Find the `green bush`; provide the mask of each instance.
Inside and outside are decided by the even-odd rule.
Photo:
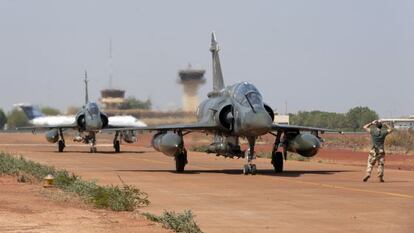
[[[1,128],[2,130],[7,122],[7,117],[3,110],[1,108],[0,110],[0,130]]]
[[[158,222],[162,224],[164,228],[171,229],[176,232],[193,233],[200,233],[202,232],[198,225],[197,224],[194,219],[195,216],[192,214],[191,210],[186,210],[182,213],[176,213],[173,211],[164,211],[164,212],[161,216],[157,216],[149,213],[145,213],[143,214],[145,217],[151,221]]]
[[[124,104],[123,102],[119,108],[120,109],[144,109],[148,110],[151,109],[152,103],[150,99],[148,99],[145,101],[140,100],[135,98],[136,97],[129,97],[125,100]]]
[[[0,155],[0,175],[13,175],[17,177],[18,181],[23,182],[40,182],[43,178],[49,174],[53,175],[55,178],[54,182],[57,187],[65,191],[75,193],[81,197],[86,202],[94,204],[96,207],[110,209],[116,211],[131,211],[140,206],[145,206],[150,203],[147,194],[132,186],[124,185],[122,187],[116,186],[100,186],[92,181],[84,181],[78,176],[71,174],[65,170],[57,170],[53,167],[42,165],[38,163],[24,159],[23,157],[15,157],[2,152]]]
[[[318,111],[300,111],[296,114],[290,114],[290,123],[294,125],[300,125],[317,127],[334,129],[338,129],[346,131],[362,131],[363,125],[376,119],[378,119],[378,114],[374,111],[366,107],[354,107],[346,113],[338,113]]]
[[[25,114],[21,111],[17,109],[13,109],[10,113],[9,111],[7,118],[8,128],[12,129],[13,128],[20,127],[28,125],[29,120]]]
[[[41,108],[41,112],[46,115],[52,116],[59,115],[61,114],[60,110],[50,107],[46,106],[45,106]]]

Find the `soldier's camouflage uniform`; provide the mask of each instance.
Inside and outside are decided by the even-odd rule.
[[[376,162],[378,162],[378,177],[383,177],[384,175],[384,168],[385,156],[384,145],[385,139],[388,134],[389,133],[387,129],[382,128],[380,129],[376,127],[374,127],[370,129],[370,133],[372,141],[373,146],[369,153],[366,172],[368,176],[370,176],[372,171],[372,169]]]

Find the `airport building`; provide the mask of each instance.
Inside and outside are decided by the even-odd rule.
[[[396,118],[380,119],[381,121],[386,122],[390,122],[396,130],[414,130],[414,116],[410,116],[407,118]]]
[[[124,90],[116,89],[103,89],[105,90],[101,90],[101,95],[100,102],[103,108],[106,109],[119,109],[119,108],[125,101],[125,92]]]
[[[192,69],[191,65],[189,64],[188,68],[183,70],[179,70],[178,74],[179,78],[177,82],[183,86],[183,98],[182,96],[183,105],[182,110],[185,112],[194,112],[198,106],[199,102],[198,96],[198,92],[199,86],[205,83],[206,81],[204,77],[205,70],[199,69]]]
[[[289,115],[275,115],[274,118],[274,123],[288,125],[290,124],[290,120]]]

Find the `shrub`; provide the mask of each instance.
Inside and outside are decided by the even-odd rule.
[[[1,108],[0,110],[0,130],[1,128],[2,130],[7,122],[7,117],[3,110]]]
[[[173,211],[164,211],[164,212],[161,216],[157,216],[149,213],[143,213],[144,216],[151,221],[158,222],[162,224],[164,228],[171,229],[176,232],[193,233],[200,233],[202,232],[198,225],[197,224],[194,219],[195,216],[192,214],[191,210],[186,210],[182,213],[177,213]]]
[[[20,127],[28,125],[29,120],[25,114],[21,111],[17,109],[14,109],[8,114],[7,119],[8,128],[10,129],[18,127]]]
[[[404,151],[405,153],[409,153],[409,152],[414,150],[414,131],[410,130],[406,131],[395,131],[387,136],[385,143],[385,146],[392,147],[389,149],[395,149]]]
[[[61,114],[60,110],[50,107],[46,106],[45,106],[41,108],[41,112],[46,115],[53,116],[59,115]]]
[[[6,174],[16,176],[19,182],[40,182],[43,178],[49,174],[53,175],[55,178],[54,182],[57,187],[65,191],[75,193],[81,197],[85,201],[89,203],[93,203],[96,207],[110,209],[116,211],[131,211],[140,206],[145,206],[150,203],[147,194],[134,187],[129,185],[117,186],[99,186],[93,181],[86,181],[81,179],[81,177],[71,174],[65,170],[57,170],[53,167],[42,165],[38,163],[24,159],[23,157],[14,157],[5,153],[0,153],[0,175]]]

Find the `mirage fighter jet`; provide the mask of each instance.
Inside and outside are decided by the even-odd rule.
[[[85,70],[85,104],[73,119],[71,123],[68,122],[71,117],[67,117],[66,122],[62,122],[61,118],[55,117],[57,119],[53,122],[46,117],[49,125],[39,125],[31,127],[21,127],[17,130],[31,130],[34,132],[38,130],[46,130],[46,138],[49,143],[57,143],[59,152],[63,152],[65,145],[65,141],[63,133],[64,130],[70,129],[78,131],[78,133],[73,139],[73,141],[85,143],[90,145],[90,152],[97,152],[96,143],[96,134],[100,132],[115,132],[115,136],[113,141],[113,145],[115,152],[120,152],[121,139],[127,143],[134,143],[137,139],[135,130],[126,130],[125,127],[143,127],[147,125],[143,122],[137,121],[125,120],[123,116],[108,117],[105,113],[101,112],[97,104],[89,101],[88,90],[88,83],[87,74]],[[26,106],[22,106],[23,111],[31,110]],[[41,117],[37,117],[36,119],[41,119]]]
[[[244,174],[256,174],[257,169],[254,163],[255,155],[255,142],[258,137],[269,133],[275,136],[275,141],[272,152],[272,163],[276,172],[283,172],[283,160],[287,155],[287,151],[294,152],[306,157],[312,157],[317,153],[321,145],[319,134],[328,131],[338,131],[326,129],[291,125],[281,125],[273,123],[274,115],[272,108],[263,102],[261,92],[250,82],[241,82],[225,87],[219,57],[219,47],[214,33],[212,33],[211,44],[213,79],[213,89],[208,95],[208,99],[204,100],[199,106],[196,113],[198,122],[191,124],[168,125],[142,128],[140,130],[148,130],[157,131],[152,140],[153,147],[164,154],[175,158],[177,172],[183,172],[187,161],[187,152],[185,148],[183,136],[194,131],[199,131],[214,135],[213,143],[209,145],[208,152],[227,157],[245,158],[246,162],[243,169]],[[240,137],[246,138],[249,144],[249,149],[243,153],[238,142]],[[277,151],[282,146],[282,152]],[[301,131],[308,131],[308,133],[301,133]]]

